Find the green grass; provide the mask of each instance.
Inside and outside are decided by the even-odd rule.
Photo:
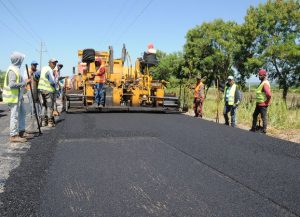
[[[281,91],[277,89],[272,89],[272,102],[268,109],[268,123],[269,127],[274,128],[279,130],[294,129],[300,129],[300,94],[297,89],[288,94],[287,105],[282,99],[282,95]],[[237,122],[246,126],[250,127],[252,122],[252,115],[255,109],[255,91],[251,90],[250,92],[243,92],[243,99],[237,110]],[[222,100],[220,101],[218,106],[217,100],[217,96],[218,92],[215,88],[210,88],[207,94],[207,96],[204,102],[203,109],[204,117],[211,119],[215,119],[217,114],[217,108],[219,111],[220,122],[224,121],[223,120],[223,109],[224,105]],[[190,109],[192,109],[193,103],[193,90],[186,89],[186,95],[185,99],[186,103]],[[175,92],[179,96],[179,88],[168,89],[168,92]],[[181,99],[181,103],[183,103],[183,96]],[[224,93],[220,92],[222,98],[223,94]],[[184,91],[182,89],[182,97]]]

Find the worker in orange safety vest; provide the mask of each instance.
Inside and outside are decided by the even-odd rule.
[[[95,104],[101,108],[102,107],[104,107],[105,103],[105,88],[106,76],[105,74],[106,70],[104,64],[104,62],[99,58],[98,58],[95,60],[96,72],[94,75],[94,81],[95,85],[94,88]]]
[[[203,104],[205,96],[205,85],[204,85],[200,76],[197,76],[197,80],[196,85],[194,89],[194,103],[193,110],[194,108],[195,117],[199,117],[202,118],[203,114],[202,112]]]

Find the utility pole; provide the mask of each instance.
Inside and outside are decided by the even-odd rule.
[[[36,51],[40,53],[40,71],[42,68],[42,59],[43,53],[46,53],[47,51],[48,50],[44,50],[44,48],[45,44],[41,41],[40,48],[41,49]]]

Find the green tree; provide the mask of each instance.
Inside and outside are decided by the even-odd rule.
[[[183,54],[180,52],[168,54],[158,50],[157,55],[159,62],[159,64],[155,67],[154,67],[149,71],[153,71],[154,78],[157,79],[164,80],[168,80],[172,77],[171,76],[179,78],[179,74],[182,69],[184,63]]]
[[[246,84],[246,80],[250,78],[253,73],[258,71],[258,69],[263,65],[262,61],[256,58],[253,58],[255,50],[255,43],[254,43],[257,31],[256,27],[250,22],[247,22],[237,28],[236,37],[236,41],[238,45],[237,50],[235,50],[233,57],[233,65],[236,70],[237,70],[236,81],[242,88],[245,88]]]
[[[4,82],[5,72],[0,70],[0,88],[4,88],[3,87]]]
[[[246,45],[245,50],[250,53],[252,58],[246,60],[244,67],[248,65],[257,67],[260,66],[266,68],[269,73],[269,78],[278,82],[280,88],[283,89],[283,99],[286,99],[289,88],[293,86],[299,86],[300,76],[299,72],[300,62],[300,0],[268,0],[265,4],[261,4],[257,7],[250,7],[245,18],[245,27],[247,30],[248,35],[251,40],[251,44]]]
[[[209,23],[204,23],[200,26],[196,26],[196,27],[188,31],[186,38],[186,43],[184,47],[185,59],[186,66],[190,69],[190,76],[200,75],[207,77],[207,83],[208,87],[211,86],[212,82],[217,79],[221,80],[222,82],[226,80],[227,76],[234,73],[232,68],[233,66],[233,57],[234,53],[238,48],[238,44],[236,41],[236,33],[238,29],[238,25],[234,22],[225,22],[219,19]]]

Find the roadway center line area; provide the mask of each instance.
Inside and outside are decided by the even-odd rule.
[[[300,216],[300,159],[299,144],[293,143],[216,124],[211,122],[177,114],[109,113],[101,113],[83,114],[64,114],[62,120],[55,129],[45,132],[43,136],[32,140],[30,148],[26,153],[22,153],[20,165],[12,171],[6,183],[4,192],[0,194],[0,216],[8,216],[34,215],[39,216],[273,216]]]

